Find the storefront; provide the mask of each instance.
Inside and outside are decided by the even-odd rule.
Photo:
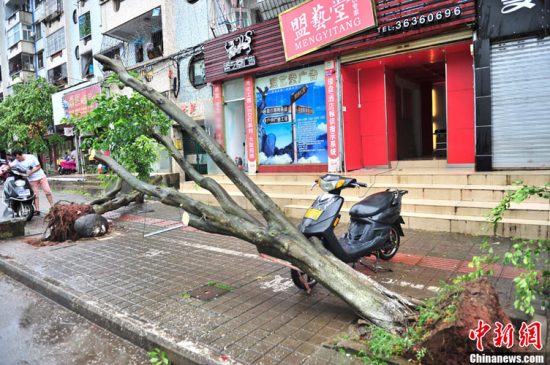
[[[516,1],[482,0],[480,3],[478,37],[476,44],[476,70],[476,132],[477,136],[476,151],[476,167],[481,170],[520,168],[550,168],[550,101],[550,2],[542,0]]]
[[[242,159],[244,168],[251,172],[318,172],[352,170],[374,166],[387,166],[391,161],[427,158],[442,158],[455,165],[473,165],[475,159],[474,132],[474,88],[471,26],[475,19],[475,1],[424,2],[413,1],[403,5],[376,0],[375,13],[364,3],[353,0],[342,1],[338,10],[325,0],[312,0],[282,15],[280,20],[274,19],[210,41],[205,44],[206,79],[213,85],[216,126],[215,137],[237,163]]]

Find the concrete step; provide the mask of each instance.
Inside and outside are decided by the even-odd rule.
[[[348,199],[366,196],[376,192],[383,191],[389,188],[396,188],[409,191],[407,198],[416,199],[443,200],[462,201],[471,201],[492,202],[493,206],[502,199],[507,192],[518,189],[518,186],[490,185],[458,185],[412,184],[403,184],[381,183],[377,182],[368,188],[352,189],[348,189],[344,190],[342,195]],[[284,194],[316,196],[322,192],[320,188],[316,187],[311,191],[311,184],[297,181],[293,182],[266,182],[257,183],[267,194]],[[219,183],[229,192],[239,192],[238,188],[231,182],[227,180],[220,180]],[[182,189],[190,189],[194,187],[194,182],[187,182],[181,185]],[[528,200],[532,202],[547,203],[548,201],[538,197],[533,197]]]
[[[474,201],[419,199],[415,199],[405,196],[403,200],[402,211],[408,213],[433,214],[451,216],[471,216],[480,217],[485,221],[490,212],[496,205],[496,203],[490,202]],[[546,221],[550,222],[550,202],[541,203],[528,201],[521,204],[511,204],[510,209],[505,213],[505,218],[530,220],[537,221]],[[309,207],[317,196],[312,194],[310,195],[298,195],[286,193],[270,193],[269,195],[282,210],[289,206]],[[182,189],[181,191],[200,200],[208,199],[209,203],[214,203],[215,201],[208,191],[201,189]],[[344,209],[349,210],[351,206],[360,201],[362,197],[347,197],[343,207]],[[242,193],[238,192],[231,192],[232,197],[240,204],[242,205],[247,203]]]
[[[493,230],[486,220],[482,217],[476,216],[465,216],[438,214],[421,213],[403,211],[402,215],[404,219],[406,228],[434,231],[450,232],[477,235],[492,234]],[[520,237],[528,239],[549,239],[550,224],[548,220],[536,220],[505,218],[497,226],[495,234],[502,237]],[[289,217],[298,218],[302,218],[308,206],[289,205],[284,207],[284,211]],[[342,210],[342,218],[341,220],[344,224],[349,222],[348,208]]]
[[[470,171],[456,171],[453,169],[433,169],[411,170],[411,169],[399,171],[381,170],[367,170],[355,171],[341,175],[352,177],[368,184],[378,183],[387,184],[407,184],[430,185],[466,185],[489,186],[511,186],[517,181],[523,181],[525,184],[542,186],[550,182],[550,171],[513,171],[481,173]],[[285,184],[293,182],[302,182],[308,184],[312,184],[322,173],[278,174],[265,174],[249,175],[249,177],[256,183],[272,182],[280,182]],[[231,181],[224,175],[208,175],[218,181]]]

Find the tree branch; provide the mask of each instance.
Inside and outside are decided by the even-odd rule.
[[[207,190],[216,198],[223,210],[230,214],[238,216],[251,222],[259,225],[260,222],[239,206],[233,199],[214,179],[204,176],[197,171],[189,162],[185,160],[181,153],[177,150],[172,142],[166,137],[154,131],[150,136],[166,148],[172,157],[191,179],[202,188]]]
[[[122,187],[123,180],[121,178],[117,178],[117,180],[115,184],[110,190],[105,193],[105,195],[90,202],[89,204],[93,206],[94,205],[98,205],[103,204],[110,200],[111,200],[121,191]]]
[[[180,207],[190,214],[199,217],[203,217],[219,225],[224,227],[224,231],[220,233],[229,235],[240,238],[260,246],[268,244],[270,240],[264,227],[252,223],[240,217],[226,214],[218,208],[198,201],[173,189],[156,186],[141,181],[118,164],[115,160],[110,157],[97,152],[94,158],[105,163],[120,177],[136,190],[148,195],[156,197],[163,203],[168,205]],[[189,224],[198,229],[202,229],[199,225],[195,227],[191,223],[196,224],[195,220]]]
[[[300,234],[297,230],[287,218],[280,209],[269,197],[269,196],[255,185],[250,178],[239,169],[215,140],[194,121],[189,117],[167,98],[157,91],[131,76],[120,62],[109,58],[101,54],[97,54],[93,57],[103,65],[105,71],[111,70],[118,74],[120,80],[126,85],[137,91],[155,104],[183,128],[186,132],[194,137],[196,141],[211,157],[217,165],[230,179],[266,220],[281,227],[286,231],[290,231],[296,234]]]

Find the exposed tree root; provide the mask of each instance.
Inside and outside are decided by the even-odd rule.
[[[74,240],[78,239],[78,236],[74,230],[74,222],[83,215],[93,213],[93,208],[89,205],[85,204],[65,203],[57,203],[51,208],[50,212],[46,215],[45,220],[47,223],[47,227],[44,236],[44,240],[56,242],[63,242],[67,240]]]

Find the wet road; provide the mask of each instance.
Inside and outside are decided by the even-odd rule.
[[[25,286],[0,273],[0,364],[17,365],[114,364],[148,364],[148,357],[145,351],[101,328],[61,306],[34,292]]]

